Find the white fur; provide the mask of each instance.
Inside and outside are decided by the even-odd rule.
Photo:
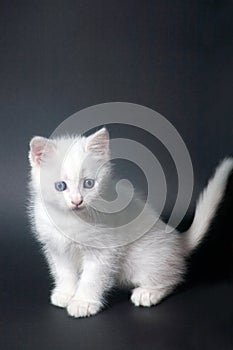
[[[194,220],[190,229],[182,235],[174,229],[172,233],[166,233],[164,223],[160,220],[142,237],[137,236],[151,217],[157,217],[152,208],[148,207],[144,220],[131,232],[127,232],[127,237],[134,234],[138,237],[132,243],[122,244],[122,236],[118,236],[107,224],[86,225],[82,218],[86,216],[97,219],[96,212],[89,206],[103,193],[110,178],[111,171],[110,166],[105,162],[109,159],[108,140],[108,133],[104,128],[89,137],[68,137],[52,140],[36,137],[31,140],[29,158],[32,166],[31,177],[31,196],[30,215],[33,227],[38,239],[42,244],[54,281],[54,288],[51,295],[51,303],[57,306],[67,308],[68,314],[75,317],[83,317],[96,314],[103,306],[105,294],[115,285],[119,284],[128,286],[133,288],[131,299],[136,306],[150,306],[156,304],[167,295],[182,281],[186,268],[185,258],[200,242],[204,236],[215,214],[217,207],[223,196],[228,176],[233,167],[233,159],[226,159],[218,168],[214,176],[199,199]],[[90,190],[84,190],[81,183],[85,177],[96,178],[96,186]],[[56,191],[53,182],[66,180],[69,189],[61,193]],[[73,198],[82,198],[84,203],[74,213],[74,208],[71,202]]]
[[[190,228],[186,233],[187,237],[187,251],[188,253],[195,249],[201,241],[207,230],[211,222],[215,215],[217,209],[223,197],[229,175],[233,168],[233,159],[227,159],[223,160],[216,170],[214,175],[209,181],[207,186],[202,193],[199,198],[197,203],[195,215],[193,222]]]

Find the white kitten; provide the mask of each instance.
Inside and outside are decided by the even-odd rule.
[[[203,238],[214,216],[219,203],[223,196],[229,174],[233,168],[233,159],[225,159],[218,168],[198,201],[193,224],[186,233],[181,234],[174,229],[172,233],[165,232],[166,225],[158,218],[152,208],[147,206],[144,217],[135,227],[131,226],[124,235],[117,221],[123,218],[116,215],[99,215],[97,209],[93,208],[94,204],[107,189],[112,175],[109,160],[109,138],[107,130],[104,128],[89,137],[65,137],[51,140],[41,137],[35,137],[31,140],[29,156],[31,167],[31,196],[30,215],[34,230],[38,239],[42,244],[55,284],[51,297],[51,303],[60,307],[65,307],[70,315],[76,317],[83,317],[96,314],[103,306],[105,294],[116,284],[127,285],[133,288],[131,299],[136,306],[150,306],[156,304],[167,295],[182,281],[186,268],[185,259]],[[133,212],[141,206],[141,200],[134,198]],[[146,234],[142,235],[146,228],[156,217],[157,221]],[[124,218],[129,214],[126,210]]]

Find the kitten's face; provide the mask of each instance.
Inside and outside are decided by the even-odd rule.
[[[104,128],[89,137],[68,137],[55,140],[50,140],[39,137],[34,137],[30,144],[30,148],[29,157],[32,168],[32,182],[34,190],[41,193],[44,201],[56,207],[68,210],[75,210],[79,211],[87,206],[91,206],[94,199],[98,198],[102,188],[106,182],[110,173],[109,156],[109,138],[107,130]]]

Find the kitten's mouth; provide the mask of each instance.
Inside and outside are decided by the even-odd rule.
[[[76,211],[80,211],[84,209],[83,201],[81,201],[83,202],[78,205],[76,205],[72,206],[71,210]]]

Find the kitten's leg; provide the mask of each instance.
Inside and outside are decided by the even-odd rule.
[[[56,255],[49,254],[49,256],[47,255],[52,275],[53,275],[55,286],[51,294],[50,300],[53,305],[60,307],[67,307],[68,303],[75,293],[77,287],[78,279],[78,272],[75,266],[67,258]]]
[[[83,270],[76,293],[70,301],[67,308],[68,314],[75,317],[83,317],[90,316],[95,314],[102,308],[103,304],[103,296],[106,291],[111,288],[113,281],[112,264],[106,256],[97,256],[89,252],[87,256],[86,254],[83,261]]]
[[[131,282],[136,288],[132,290],[131,300],[135,306],[142,306],[149,307],[157,304],[164,298],[172,292],[178,284],[180,284],[183,279],[184,265],[183,259],[181,259],[177,266],[170,264],[163,264],[160,266],[152,264],[151,266],[141,264],[141,266],[137,265],[131,278]],[[147,262],[145,258],[145,262]]]
[[[186,267],[185,260],[182,253],[182,247],[180,247],[179,242],[175,236],[171,237],[163,237],[155,234],[151,236],[149,235],[143,240],[136,242],[130,253],[125,269],[126,279],[127,277],[135,288],[132,292],[131,301],[137,306],[144,306],[148,307],[157,304],[174,290],[176,286],[182,282]]]
[[[157,304],[164,298],[172,292],[178,284],[180,284],[183,279],[184,263],[181,259],[177,266],[169,264],[162,264],[159,269],[158,263],[157,265],[152,264],[151,266],[141,264],[141,266],[137,265],[131,278],[131,282],[135,287],[132,292],[131,299],[135,306],[142,306],[149,307]]]
[[[161,261],[156,261],[156,263],[149,264],[150,260],[149,262],[145,257],[141,264],[138,263],[134,265],[133,274],[131,270],[130,282],[136,287],[132,290],[131,300],[135,306],[142,306],[149,307],[157,304],[164,298],[172,292],[178,284],[180,284],[183,279],[184,268],[184,259],[176,259],[176,265],[175,263],[175,259],[173,260],[173,264],[169,264],[164,258],[165,263],[161,264],[162,259],[162,255],[160,255]]]

